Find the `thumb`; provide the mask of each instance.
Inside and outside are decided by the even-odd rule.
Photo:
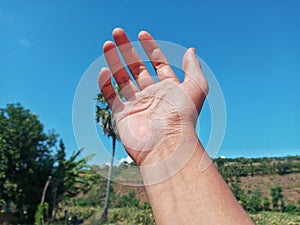
[[[184,73],[184,80],[182,86],[183,84],[184,89],[188,92],[194,103],[195,104],[198,111],[199,112],[201,108],[205,98],[208,93],[208,84],[206,79],[202,71],[200,63],[196,56],[196,53],[194,48],[189,48],[185,53],[183,57],[182,66]]]

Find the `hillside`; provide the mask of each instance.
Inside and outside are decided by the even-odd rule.
[[[214,159],[214,163],[229,186],[241,204],[246,210],[257,225],[266,224],[282,225],[289,224],[296,224],[300,225],[300,156],[289,156],[288,157],[266,158],[255,158],[251,159],[247,158],[225,159],[218,158]],[[152,212],[150,207],[144,186],[131,186],[120,183],[128,183],[137,184],[141,182],[139,171],[125,162],[118,166],[114,166],[113,173],[113,180],[119,182],[113,182],[111,186],[110,205],[107,224],[155,224]],[[79,196],[61,207],[67,209],[71,214],[78,211],[81,218],[85,218],[85,224],[99,224],[105,195],[106,180],[99,174],[105,175],[108,170],[108,166],[94,166],[93,168],[97,171],[99,177],[91,187],[90,191]],[[62,212],[59,217],[62,218]]]
[[[293,204],[297,204],[297,201],[300,200],[300,173],[289,173],[291,174],[281,175],[276,174],[274,175],[260,175],[241,177],[241,183],[242,189],[247,190],[255,190],[256,188],[260,188],[263,196],[270,196],[270,189],[276,186],[281,186],[283,190],[283,194],[287,201],[288,202],[292,202]],[[115,192],[119,195],[125,194],[130,190],[134,190],[137,198],[143,202],[148,201],[147,195],[143,186],[128,186],[116,183],[113,183],[112,185]]]
[[[288,157],[256,158],[239,158],[227,159],[220,158],[214,159],[214,163],[227,183],[230,185],[234,182],[239,182],[242,188],[247,194],[258,188],[261,190],[262,196],[270,196],[270,189],[277,186],[281,187],[287,203],[297,204],[300,197],[300,156],[286,156]],[[122,165],[114,167],[114,175],[113,173],[114,180],[127,183],[141,183],[140,172],[126,163]],[[137,197],[143,202],[148,200],[144,187],[140,187],[124,185],[114,182],[112,185],[114,190],[118,195],[122,195],[126,193],[130,190],[134,190]],[[106,174],[108,168],[98,169],[101,174]]]

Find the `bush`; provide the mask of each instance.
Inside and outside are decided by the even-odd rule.
[[[265,197],[264,196],[263,205],[263,210],[265,211],[269,211],[270,209],[270,203],[269,198]]]
[[[291,204],[289,204],[285,207],[284,212],[297,212],[297,208],[298,210],[297,206],[294,206],[296,205],[289,203]]]
[[[120,222],[123,224],[133,224],[150,225],[155,224],[154,218],[153,214],[151,210],[137,210],[134,208],[121,208],[117,209],[113,209],[109,211],[108,216],[108,221],[107,221],[110,225],[110,223],[119,224],[116,222]]]
[[[136,198],[135,193],[135,191],[134,190],[130,190],[126,195],[122,195],[119,199],[118,204],[117,202],[117,207],[133,207],[138,208],[140,207],[139,202],[140,204],[140,200]]]
[[[257,212],[261,211],[262,207],[261,209],[261,190],[258,188],[256,188],[252,194],[249,200],[248,204],[248,208],[247,208],[249,212],[253,213],[257,213]]]

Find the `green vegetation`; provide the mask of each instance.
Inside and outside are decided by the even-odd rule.
[[[113,166],[114,159],[115,153],[116,140],[119,140],[118,134],[114,118],[113,117],[112,113],[102,93],[100,93],[99,95],[98,93],[96,100],[97,100],[96,113],[96,120],[98,124],[102,127],[102,131],[107,137],[111,138],[112,142],[111,158],[110,163],[108,174],[105,202],[104,209],[102,215],[102,220],[106,220],[107,218],[108,208],[109,206],[110,184],[112,176]],[[120,91],[117,87],[117,93],[120,93]]]
[[[65,148],[62,140],[58,140],[58,135],[53,131],[45,132],[43,125],[38,119],[38,116],[33,113],[19,104],[10,104],[5,108],[0,109],[0,207],[1,211],[0,224],[6,213],[18,217],[12,219],[20,223],[33,224],[34,220],[45,221],[55,218],[60,204],[72,198],[81,192],[87,192],[90,188],[94,178],[93,171],[89,170],[84,159],[79,159],[80,151],[73,153],[69,159],[65,159]],[[45,185],[51,176],[51,181],[43,193]]]
[[[237,177],[241,177],[261,175],[273,175],[275,174],[284,175],[292,173],[300,173],[300,156],[289,156],[285,157],[275,157],[269,158],[265,157],[261,158],[218,158],[214,159],[214,162],[226,182],[230,182],[233,179]]]
[[[300,215],[297,215],[288,213],[268,212],[263,212],[255,214],[250,214],[251,219],[253,220],[256,225],[299,225],[300,223]]]
[[[258,176],[256,171],[259,170],[254,167],[260,167],[262,163],[264,169],[265,167],[267,172],[266,177],[267,179],[272,168],[277,168],[277,163],[282,164],[284,162],[289,160],[291,164],[290,170],[285,174],[277,170],[277,176],[281,177],[294,174],[297,175],[300,162],[300,158],[298,156],[292,157],[284,157],[269,159],[267,164],[261,159],[215,159],[220,164],[217,164],[219,170],[230,171],[231,176],[224,176],[224,178],[239,201],[249,214],[256,224],[276,224],[280,225],[291,224],[300,224],[300,198],[297,203],[297,199],[291,202],[291,199],[286,198],[283,193],[283,189],[279,184],[277,185],[268,187],[267,194],[262,191],[260,187],[253,188],[255,189],[247,188],[243,185],[241,180],[251,177]],[[110,200],[111,207],[108,213],[108,217],[104,224],[155,224],[149,203],[145,202],[145,208],[143,206],[132,190],[129,190],[128,192],[121,195],[117,195],[118,190],[112,189],[113,196]],[[127,172],[131,173],[129,165],[115,166],[116,174],[123,174],[125,177]],[[96,213],[90,219],[91,224],[97,224],[98,218]],[[108,169],[98,167],[99,171]],[[252,166],[247,166],[247,162],[249,165],[252,161]],[[238,168],[243,167],[242,172]],[[272,171],[272,175],[276,175],[276,173]],[[116,189],[119,189],[118,185],[115,185]],[[263,173],[260,171],[259,176]],[[296,185],[290,185],[293,187]]]

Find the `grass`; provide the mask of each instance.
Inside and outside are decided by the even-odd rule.
[[[151,212],[142,210],[138,210],[133,208],[115,208],[109,210],[108,218],[108,222],[101,224],[110,225],[155,225],[154,218]],[[288,213],[272,212],[263,212],[255,214],[250,214],[251,219],[253,220],[256,225],[300,225],[300,215],[292,214]],[[95,216],[91,222],[92,225],[99,225],[98,221],[99,217]]]
[[[151,210],[146,210],[131,208],[113,208],[109,209],[108,218],[107,222],[101,224],[102,225],[155,225],[154,218]],[[272,212],[262,212],[255,214],[250,214],[251,219],[253,220],[256,225],[300,225],[300,215],[292,214],[288,213]],[[95,208],[94,215],[85,221],[85,224],[96,225],[100,225],[100,220],[101,216],[102,210],[101,208]],[[58,221],[51,224],[55,225],[63,225],[63,223]],[[83,209],[79,208],[79,212]],[[1,218],[3,215],[0,216]]]
[[[252,220],[253,220],[256,225],[300,225],[300,215],[290,214],[290,213],[270,212],[260,212],[262,213],[252,214],[250,216]]]

